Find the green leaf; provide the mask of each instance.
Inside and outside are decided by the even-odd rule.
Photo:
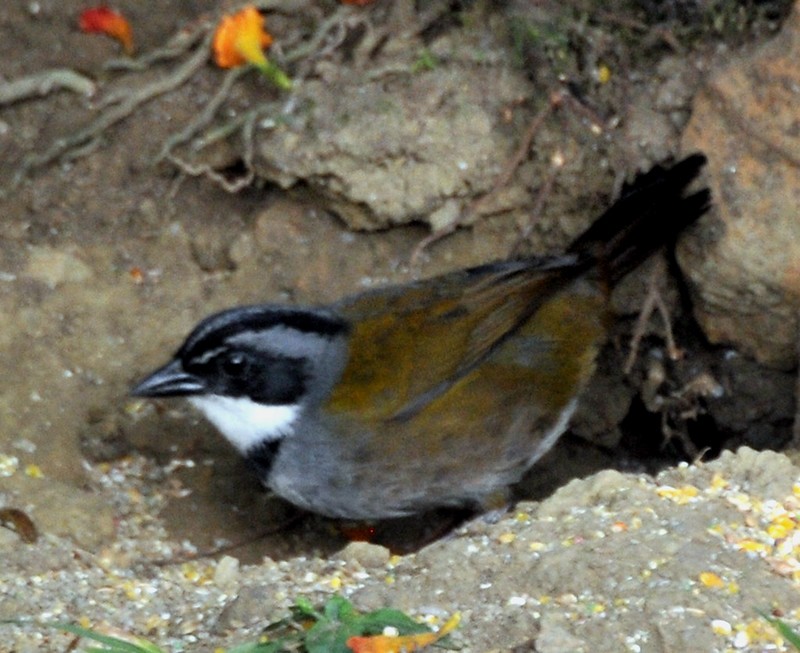
[[[261,642],[244,644],[236,646],[227,650],[227,653],[283,653],[291,650],[284,639],[267,642]]]
[[[310,653],[352,653],[346,646],[345,642],[351,635],[358,634],[356,630],[350,625],[335,621],[325,620],[317,623],[306,633],[304,639],[306,650]]]
[[[400,635],[407,635],[431,632],[430,628],[424,624],[418,622],[399,610],[388,608],[382,608],[362,616],[362,634],[366,635],[379,634],[383,631],[385,627],[393,627],[397,629]]]
[[[795,647],[795,649],[800,650],[800,635],[781,619],[774,617],[763,612],[759,613],[772,625],[773,625],[782,637]]]
[[[80,637],[98,642],[104,645],[103,647],[93,647],[86,650],[90,653],[163,653],[162,649],[143,639],[137,638],[133,641],[130,641],[109,635],[105,635],[91,629],[84,628],[75,624],[63,622],[42,623],[43,626],[50,627],[74,634]]]
[[[412,64],[411,69],[414,73],[433,70],[437,67],[439,63],[438,59],[431,51],[426,48],[419,52],[416,61]]]
[[[330,598],[326,603],[323,609],[325,617],[329,619],[344,622],[350,621],[360,616],[350,601],[344,597],[337,595]]]
[[[322,608],[323,612],[320,619],[305,634],[304,643],[308,653],[352,653],[346,645],[346,641],[353,635],[359,635],[363,633],[363,617],[345,597],[337,595],[330,598]]]
[[[352,636],[374,635],[382,633],[386,627],[394,627],[402,636],[430,632],[429,628],[396,609],[385,608],[362,614],[345,597],[336,595],[330,598],[321,609],[315,608],[307,598],[298,598],[292,608],[292,616],[270,623],[264,630],[263,641],[242,644],[229,649],[227,653],[353,653],[345,643]],[[59,629],[100,644],[81,649],[86,653],[164,653],[161,649],[146,640],[138,638],[130,640],[104,634],[71,623],[61,622],[40,623],[28,620],[0,620],[0,624],[35,625]],[[446,637],[436,644],[448,648],[452,648]]]
[[[320,612],[316,610],[309,600],[303,597],[299,597],[295,602],[294,609],[298,611],[301,616],[309,617],[317,620],[324,619],[324,615]]]

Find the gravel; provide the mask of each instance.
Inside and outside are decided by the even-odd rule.
[[[337,592],[346,595],[362,610],[394,606],[434,625],[458,611],[463,617],[455,636],[465,651],[791,651],[758,610],[779,615],[792,625],[799,623],[800,471],[785,455],[742,448],[713,462],[671,469],[654,478],[608,471],[568,483],[544,502],[519,504],[499,521],[480,517],[414,554],[399,556],[376,544],[352,543],[328,557],[300,556],[245,565],[232,556],[185,561],[194,552],[190,543],[170,541],[159,515],[170,487],[168,474],[143,457],[89,468],[93,499],[105,501],[114,511],[115,536],[91,553],[72,538],[43,531],[35,543],[27,544],[10,528],[0,529],[0,619],[31,619],[30,625],[3,625],[0,651],[67,651],[74,637],[41,625],[55,620],[74,622],[110,633],[145,637],[169,651],[212,651],[256,639],[265,625],[284,616],[298,596],[320,603]],[[79,495],[72,509],[62,500],[63,519],[88,528]],[[164,475],[163,490],[154,491],[152,478]],[[15,498],[6,492],[6,506]]]

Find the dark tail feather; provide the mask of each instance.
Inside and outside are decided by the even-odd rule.
[[[598,261],[609,282],[613,284],[642,262],[656,250],[676,237],[679,232],[706,212],[710,205],[710,192],[707,188],[686,196],[686,190],[706,163],[706,157],[698,152],[671,166],[656,165],[649,172],[638,175],[632,183],[624,185],[620,198],[581,235],[574,241],[568,250],[583,259]]]

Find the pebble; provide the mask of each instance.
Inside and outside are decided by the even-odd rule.
[[[44,283],[52,289],[64,283],[71,282],[79,283],[91,279],[93,275],[92,269],[74,253],[60,250],[45,246],[30,246],[28,252],[29,256],[25,276]]]
[[[240,577],[239,570],[239,560],[231,556],[223,556],[219,561],[214,572],[214,583],[222,589],[225,590],[231,589],[237,585]]]
[[[340,552],[340,558],[346,561],[354,561],[358,563],[366,569],[377,568],[387,565],[391,556],[389,549],[383,546],[371,544],[366,542],[351,542]]]

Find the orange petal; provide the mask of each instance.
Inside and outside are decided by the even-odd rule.
[[[214,35],[212,46],[215,63],[221,68],[230,68],[249,63],[264,68],[267,63],[263,50],[271,45],[272,37],[264,28],[264,18],[254,6],[247,6],[234,14],[223,16]]]
[[[354,636],[347,639],[346,644],[354,653],[410,653],[421,649],[436,642],[454,629],[460,621],[460,616],[457,612],[442,626],[438,632],[403,636],[376,635],[372,636]]]
[[[105,6],[100,6],[84,10],[79,16],[79,26],[82,31],[89,33],[104,33],[120,41],[125,52],[130,55],[134,52],[132,29],[129,22],[119,13]]]
[[[436,641],[437,637],[435,633],[423,633],[423,634],[404,636],[388,636],[384,635],[364,636],[353,636],[347,640],[346,645],[355,653],[410,653]]]

